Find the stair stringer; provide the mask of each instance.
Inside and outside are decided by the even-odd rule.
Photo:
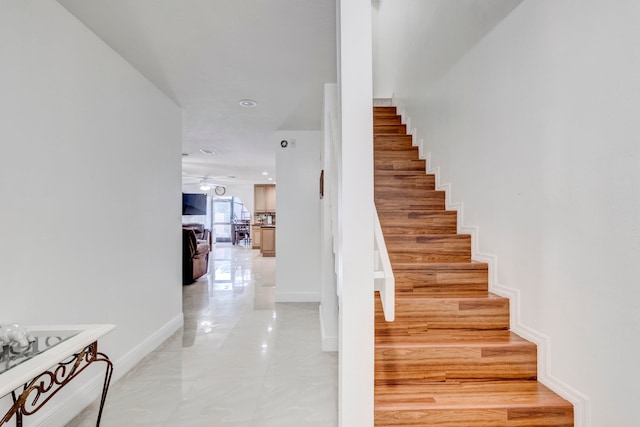
[[[499,283],[497,274],[498,268],[498,255],[479,251],[480,233],[480,227],[464,224],[464,201],[453,202],[451,198],[451,183],[440,183],[440,167],[433,167],[431,153],[426,151],[424,140],[418,137],[418,129],[412,126],[412,121],[405,109],[398,105],[395,95],[392,99],[392,105],[397,107],[397,114],[401,115],[407,131],[412,137],[412,145],[418,147],[420,159],[426,160],[426,168],[425,173],[435,175],[435,189],[445,191],[445,206],[447,210],[455,210],[457,214],[457,225],[460,233],[471,235],[472,249],[472,260],[488,263],[488,279],[489,291],[510,300],[510,330],[537,345],[538,365],[538,381],[574,405],[574,426],[579,427],[591,427],[591,403],[589,397],[579,391],[550,373],[551,347],[551,340],[549,336],[531,328],[521,321],[521,299],[520,290]]]

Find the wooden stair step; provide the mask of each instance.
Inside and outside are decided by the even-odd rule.
[[[375,384],[408,384],[435,381],[460,380],[472,380],[537,379],[537,350],[536,345],[514,335],[513,340],[458,342],[449,344],[440,342],[408,342],[401,345],[394,343],[389,344],[377,343],[375,353]]]
[[[508,381],[493,381],[447,382],[416,385],[384,385],[376,386],[375,395],[375,426],[412,427],[436,426],[443,427],[540,427],[544,426],[565,427],[573,427],[573,408],[571,404],[537,381],[529,380],[510,380]]]
[[[374,128],[373,131],[374,135],[385,134],[399,134],[406,135],[406,125],[402,124],[394,124],[390,125],[384,124],[374,124]]]
[[[385,241],[391,262],[397,261],[402,262],[427,262],[456,261],[460,262],[467,261],[471,261],[471,242],[470,235],[462,234],[446,235],[385,235]]]
[[[411,204],[415,204],[422,201],[422,198],[440,198],[444,199],[445,193],[444,191],[432,190],[426,190],[422,188],[374,188],[374,197],[378,200],[402,200]]]
[[[376,334],[375,340],[376,344],[382,347],[387,346],[397,346],[399,347],[417,345],[427,345],[444,344],[451,346],[458,344],[480,343],[493,342],[505,344],[522,340],[524,339],[508,330],[502,329],[484,329],[480,330],[470,329],[461,329],[453,331],[449,329],[432,329],[425,332],[424,331],[416,332],[408,330],[403,333],[399,331],[392,333],[384,333]]]
[[[435,329],[508,329],[510,325],[509,318],[509,299],[489,293],[485,296],[478,297],[448,296],[429,297],[410,295],[403,295],[399,293],[395,301],[395,320],[391,322],[385,322],[381,304],[376,299],[376,333],[390,333],[410,331],[413,333],[424,332]]]
[[[379,134],[374,136],[374,152],[380,150],[405,150],[413,148],[418,148],[413,146],[413,137],[409,135]]]
[[[382,117],[390,115],[397,115],[397,108],[394,106],[374,106],[373,109],[374,120],[378,117]]]
[[[457,234],[457,211],[436,210],[438,211],[415,211],[393,212],[380,212],[379,217],[380,223],[384,234],[407,234],[411,235],[426,234]]]
[[[399,227],[404,226],[408,229],[418,226],[446,227],[448,229],[455,229],[458,221],[458,212],[454,211],[415,211],[405,210],[400,212],[388,211],[381,212],[377,215],[380,219],[380,224],[384,227]],[[402,234],[406,233],[411,234],[410,230],[405,230]],[[397,233],[388,233],[392,235]],[[441,234],[449,234],[448,232]]]
[[[486,295],[488,288],[488,265],[483,262],[410,262],[394,261],[391,266],[394,273],[396,289],[396,295],[409,293],[418,296],[456,295],[461,296],[481,296]]]
[[[445,211],[445,191],[432,190],[420,190],[420,197],[417,197],[405,194],[396,194],[393,192],[388,193],[374,192],[374,201],[378,212],[399,211],[409,212],[412,211],[436,210]]]
[[[435,175],[431,174],[426,174],[424,170],[410,171],[377,170],[374,175],[374,191],[381,190],[402,191],[405,189],[421,189],[435,191]]]
[[[389,125],[402,124],[401,117],[400,115],[394,114],[386,114],[375,117],[374,118],[374,125]]]
[[[424,174],[426,171],[426,161],[421,159],[375,159],[374,157],[374,170],[378,171],[422,171]]]
[[[419,159],[419,152],[418,147],[410,147],[404,149],[398,150],[394,150],[378,149],[374,151],[374,160],[384,161],[397,160],[397,159],[404,160],[402,159],[412,160]]]

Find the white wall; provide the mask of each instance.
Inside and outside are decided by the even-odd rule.
[[[101,342],[101,347],[116,363],[114,376],[118,377],[181,325],[180,143],[181,139],[181,114],[179,108],[53,0],[0,1],[0,122],[0,204],[0,323],[114,323],[118,327]],[[71,402],[64,391],[55,404],[45,406],[44,414],[67,403],[63,417],[73,417],[82,399]],[[60,425],[60,419],[47,425]]]
[[[453,202],[464,201],[464,223],[481,227],[480,253],[494,253],[500,261],[493,288],[513,288],[520,297],[518,329],[536,331],[547,338],[542,378],[587,398],[577,409],[576,426],[636,426],[640,390],[637,386],[640,355],[640,289],[637,285],[640,272],[640,127],[638,119],[640,111],[640,3],[634,0],[526,0],[453,67],[442,79],[426,91],[414,69],[416,58],[404,58],[406,63],[394,70],[397,100],[411,118],[426,151],[431,153],[431,166],[441,168],[440,182],[451,183]],[[383,30],[398,41],[413,31],[412,27]],[[403,8],[403,2],[383,2],[383,6]]]
[[[401,92],[409,87],[421,95],[474,45],[523,0],[380,0],[373,6],[373,36],[375,47],[373,58],[374,93],[376,98],[391,98],[396,90]],[[378,19],[379,13],[383,13],[379,23]]]
[[[338,255],[339,333],[339,427],[373,426],[374,323],[373,190],[373,118],[371,0],[340,0],[338,4],[340,21],[338,26],[339,76],[338,90],[340,126],[337,157],[338,169],[338,204],[339,236]]]
[[[337,254],[338,226],[337,222],[338,196],[338,180],[336,152],[338,136],[337,114],[338,104],[336,84],[325,84],[324,93],[323,140],[321,158],[321,168],[324,172],[323,197],[320,202],[320,276],[321,280],[320,309],[320,316],[322,336],[322,347],[324,351],[338,351],[338,308],[337,285]]]
[[[313,302],[320,301],[320,220],[319,183],[322,136],[321,131],[283,131],[274,133],[272,140],[276,147],[276,208],[277,212],[276,223],[276,281],[275,300],[281,302]],[[289,142],[288,148],[281,148],[279,142],[284,139]]]

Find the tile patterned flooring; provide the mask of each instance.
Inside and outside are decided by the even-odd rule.
[[[337,354],[322,352],[317,303],[274,303],[275,259],[260,257],[259,251],[223,243],[216,245],[210,256],[210,273],[192,285],[183,287],[184,329],[174,335],[125,376],[111,386],[104,411],[101,426],[154,426],[287,427],[337,427]],[[94,403],[70,422],[67,427],[95,426],[97,407]]]

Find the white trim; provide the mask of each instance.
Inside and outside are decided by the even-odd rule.
[[[115,362],[114,379],[116,381],[139,363],[147,355],[157,348],[183,326],[184,322],[183,314],[180,313],[138,345],[131,350]]]
[[[424,140],[417,138],[417,129],[412,129],[413,145],[418,146],[420,158],[426,159],[426,174],[435,174],[435,189],[445,191],[445,201],[446,209],[457,211],[457,222],[459,233],[470,234],[472,243],[472,260],[487,262],[489,275],[489,290],[493,293],[508,298],[510,302],[510,327],[511,331],[536,344],[538,355],[538,380],[554,392],[571,402],[574,406],[574,426],[579,427],[591,427],[591,405],[590,398],[561,380],[550,374],[551,346],[551,341],[549,337],[523,324],[521,320],[521,299],[519,290],[498,283],[498,257],[493,254],[480,252],[479,248],[480,236],[480,230],[478,226],[464,225],[464,202],[451,202],[451,183],[440,183],[440,168],[432,166],[431,152],[426,152]],[[402,111],[403,117],[407,111],[396,105],[397,111]],[[407,114],[406,123],[411,123],[411,119]]]
[[[282,292],[278,293],[277,290],[274,298],[276,302],[320,302],[320,292]]]
[[[327,336],[326,334],[323,317],[322,311],[322,307],[320,304],[319,309],[319,316],[321,332],[322,350],[324,352],[338,352],[338,339],[337,335],[331,336]]]
[[[27,418],[28,425],[40,426],[65,425],[84,409],[99,398],[104,380],[104,370],[77,382],[83,386],[72,389],[73,393],[62,393],[56,396],[56,401],[50,407],[45,406],[38,414]],[[142,342],[116,361],[112,360],[114,368],[111,386],[144,358],[157,348],[183,326],[184,320],[182,313],[172,319]],[[90,373],[88,371],[80,375]]]
[[[489,291],[510,299],[510,327],[511,331],[536,344],[538,356],[538,380],[559,395],[568,400],[574,405],[574,426],[579,427],[590,427],[590,399],[580,392],[549,373],[549,368],[551,357],[551,341],[548,336],[532,329],[521,322],[521,300],[519,290],[499,284],[497,280],[498,262],[498,257],[493,254],[479,252],[480,230],[478,226],[464,225],[464,202],[451,203],[451,183],[441,184],[439,178],[439,168],[430,169],[431,153],[426,153],[427,173],[434,174],[436,178],[436,189],[445,191],[446,203],[446,209],[457,211],[458,229],[460,233],[471,235],[472,247],[472,260],[488,263],[489,279]],[[424,143],[420,140],[420,146]]]

